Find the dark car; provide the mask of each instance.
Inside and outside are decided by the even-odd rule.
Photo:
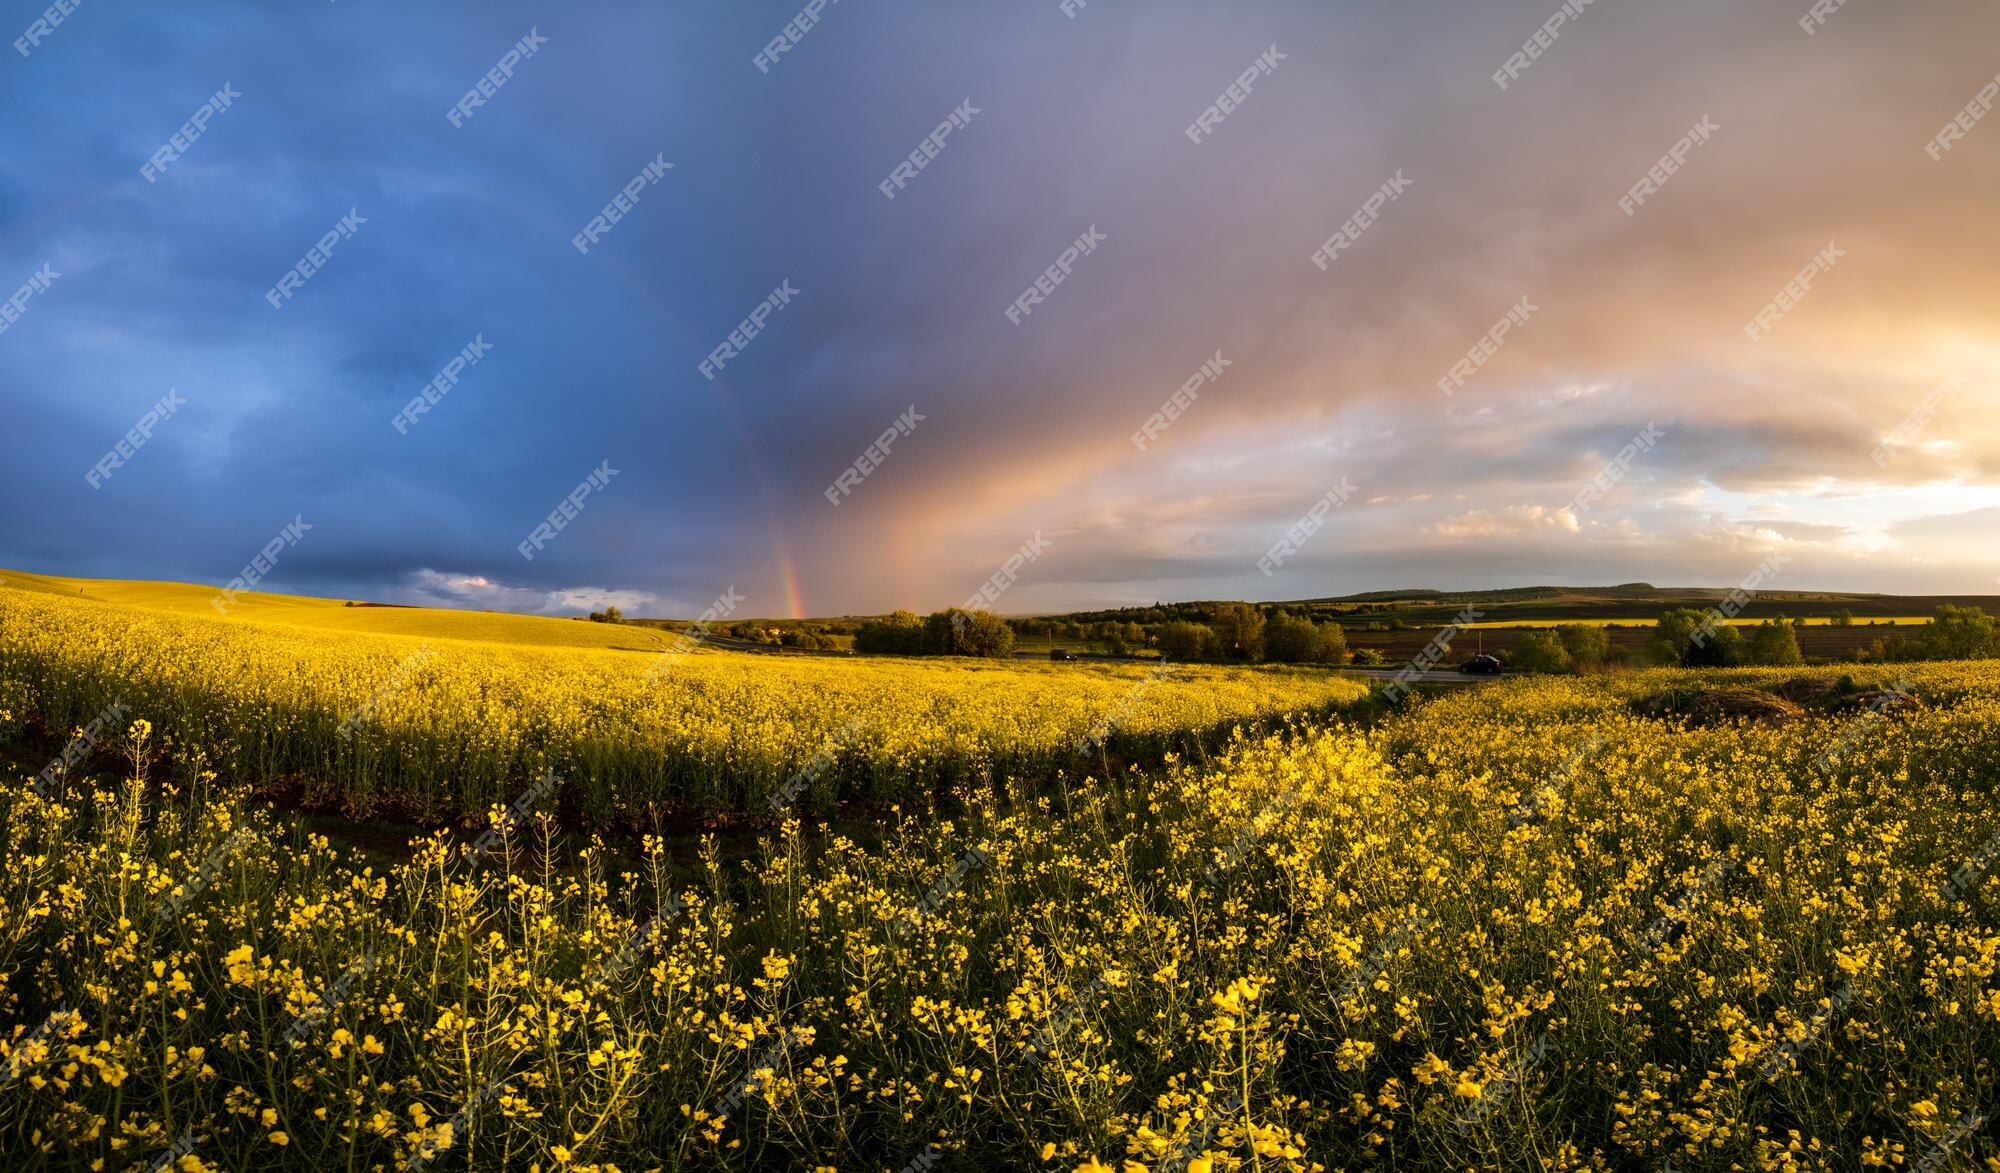
[[[1494,656],[1482,654],[1473,657],[1462,663],[1458,669],[1461,673],[1474,674],[1500,674],[1503,669],[1503,663]]]
[[[1075,661],[1078,657],[1073,651],[1066,649],[1058,648],[1050,650],[1049,657],[1051,661]]]

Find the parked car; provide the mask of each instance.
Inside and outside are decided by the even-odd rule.
[[[1504,668],[1502,662],[1494,656],[1483,654],[1468,659],[1457,668],[1461,673],[1472,674],[1500,674]]]
[[[1050,650],[1049,657],[1051,661],[1074,661],[1078,659],[1077,655],[1070,649],[1056,648]]]

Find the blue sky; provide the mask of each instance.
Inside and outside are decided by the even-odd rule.
[[[2000,127],[1977,125],[1937,160],[1923,146],[1993,78],[2000,13],[1966,1],[1847,7],[1805,32],[1810,4],[1588,5],[1503,90],[1492,77],[1560,7],[1554,3],[1414,4],[833,3],[766,72],[752,63],[799,5],[193,4],[169,12],[84,4],[0,70],[11,127],[0,169],[0,298],[46,266],[61,275],[0,334],[0,390],[15,443],[1,470],[0,564],[44,572],[224,582],[295,516],[314,527],[270,576],[271,590],[561,612],[616,602],[643,613],[690,614],[733,585],[758,615],[958,604],[1038,532],[1048,546],[997,604],[1003,612],[1192,597],[1295,598],[1383,587],[1627,581],[1730,584],[1782,547],[1798,586],[1988,592],[2000,570],[1996,483],[1993,191]],[[1269,578],[1255,563],[1341,477],[1359,490]],[[696,365],[784,281],[799,292],[711,383]],[[493,347],[406,435],[389,420],[475,337]],[[1845,253],[1758,342],[1741,329],[1830,240]],[[1397,173],[1411,184],[1326,271],[1309,254]],[[674,165],[585,255],[570,241],[649,161]],[[1436,382],[1522,297],[1538,308],[1450,397]],[[1617,203],[1705,115],[1721,128],[1628,217]],[[84,477],[169,389],[187,402],[97,488]],[[351,210],[364,220],[279,310],[264,293]],[[1105,239],[1018,325],[1003,312],[1090,227]],[[823,491],[911,406],[924,418],[836,507]],[[530,562],[518,545],[604,461],[618,472]],[[1129,437],[1218,350],[1230,365],[1142,450]],[[152,183],[139,169],[225,83],[240,93]],[[547,41],[457,127],[445,115],[531,29]],[[1273,45],[1283,55],[1201,143],[1185,129]],[[955,109],[976,111],[892,200],[877,187]],[[1665,434],[1587,511],[1575,494],[1651,422]],[[1870,455],[1954,371],[1960,383],[1882,464]]]

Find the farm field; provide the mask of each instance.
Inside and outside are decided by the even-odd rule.
[[[350,606],[343,600],[244,591],[219,615],[213,604],[219,592],[213,587],[182,583],[53,577],[0,569],[0,588],[237,624],[276,625],[326,632],[408,636],[504,645],[660,652],[676,645],[672,634],[641,626],[614,626],[520,614],[393,606],[368,603]]]
[[[1844,662],[1901,629],[1888,626],[1871,627],[1859,619],[1853,627],[1809,625],[1798,630],[1797,639],[1802,655],[1813,660]],[[1426,625],[1399,632],[1358,630],[1350,626],[1346,634],[1350,649],[1370,648],[1380,653],[1392,665],[1407,662],[1445,629],[1443,625]],[[1520,624],[1482,625],[1451,638],[1449,661],[1473,654],[1476,648],[1506,656],[1527,637],[1548,624]],[[1647,644],[1656,635],[1654,622],[1631,620],[1601,624],[1611,645],[1634,652]]]
[[[1548,628],[1570,624],[1599,627],[1643,625],[1643,620],[1609,618],[1561,619],[1477,621],[1460,625],[1464,629]],[[1930,622],[1931,616],[1858,617],[1853,624],[1861,627],[1876,626],[1918,626]],[[1806,627],[1833,626],[1833,620],[1827,616],[1799,617],[1799,622]],[[1719,620],[1719,626],[1757,626],[1764,619],[1739,618]]]
[[[564,819],[590,827],[654,827],[663,819],[728,813],[766,818],[793,801],[818,812],[845,801],[926,806],[937,798],[1127,759],[1152,759],[1225,738],[1232,726],[1327,710],[1363,697],[1367,687],[1326,670],[1222,667],[774,657],[684,647],[623,627],[545,620],[555,628],[649,641],[643,649],[528,644],[548,629],[504,617],[402,608],[399,625],[442,624],[436,638],[134,607],[44,591],[0,590],[0,703],[59,733],[85,724],[118,700],[195,769],[290,792],[308,806],[339,808],[358,817],[389,810],[423,819],[482,818],[547,770],[564,779],[557,801]],[[493,626],[499,640],[469,639],[465,620]],[[304,611],[353,614],[337,605]]]
[[[22,770],[1,782],[0,1060],[16,1082],[0,1104],[5,1149],[56,1165],[138,1166],[172,1152],[184,1169],[279,1169],[300,1155],[352,1169],[932,1168],[1237,1170],[1393,1168],[1721,1169],[2000,1166],[2000,1142],[1971,1120],[2000,1101],[2000,893],[1982,882],[2000,853],[2000,664],[1919,665],[1836,689],[1770,670],[1524,680],[1412,703],[1364,725],[1336,716],[1240,741],[1209,761],[1090,773],[1038,794],[979,792],[953,817],[876,809],[863,826],[773,828],[755,860],[676,868],[661,838],[563,847],[536,817],[467,845],[448,833],[421,837],[402,863],[362,862],[248,797],[224,760],[211,777],[183,775],[158,722],[107,733],[99,757],[41,794]],[[1799,706],[1776,724],[1650,716],[1658,697],[1721,690],[1772,696],[1782,685]],[[50,693],[17,675],[16,624],[60,619],[9,602],[4,732],[15,741]],[[113,629],[114,640],[193,636],[147,622]],[[260,742],[257,705],[219,709]]]

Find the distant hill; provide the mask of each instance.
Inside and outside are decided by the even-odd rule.
[[[1707,610],[1730,593],[1727,587],[1657,587],[1643,582],[1607,586],[1545,586],[1483,590],[1445,591],[1424,588],[1299,600],[1276,605],[1374,621],[1398,620],[1415,625],[1444,622],[1468,604],[1481,610],[1483,622],[1579,620],[1653,620],[1665,611],[1681,608]],[[1743,618],[1793,617],[1824,618],[1845,610],[1857,619],[1924,616],[1943,604],[1979,606],[1991,612],[2000,612],[2000,595],[1905,595],[1795,590],[1769,590],[1756,593],[1739,612]]]

